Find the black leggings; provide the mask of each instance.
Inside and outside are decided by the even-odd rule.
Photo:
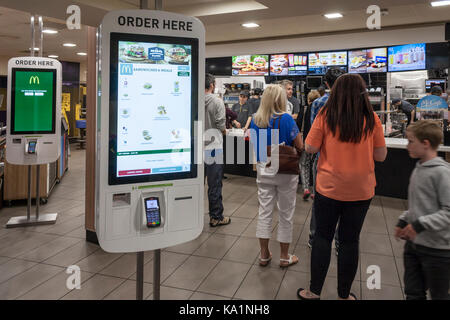
[[[314,201],[316,224],[316,233],[312,244],[311,263],[311,278],[310,291],[317,295],[321,294],[322,289],[329,267],[331,255],[331,245],[335,232],[339,220],[339,226],[338,232],[339,242],[338,269],[338,294],[340,298],[347,298],[358,267],[359,249],[359,238],[361,229],[367,212],[371,203],[371,199],[362,201],[339,201],[328,198],[316,192]]]

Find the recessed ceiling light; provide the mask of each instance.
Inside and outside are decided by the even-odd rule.
[[[58,55],[48,55],[49,58],[55,58],[55,59],[59,57]]]
[[[435,7],[444,6],[450,5],[450,1],[433,1],[435,2],[431,2],[431,6]]]
[[[86,56],[88,54],[84,52],[78,52],[77,55],[84,56]]]
[[[39,49],[40,48],[36,47],[35,46],[34,51],[39,51]],[[31,51],[31,48],[28,49]]]
[[[329,19],[343,18],[342,17],[344,16],[340,13],[328,13],[330,14],[325,14],[324,16]]]
[[[41,32],[48,34],[55,34],[59,32],[57,30],[49,29],[45,29]]]
[[[260,27],[260,25],[255,23],[245,23],[241,25],[244,27],[249,28],[253,28]]]
[[[63,46],[68,47],[74,47],[77,45],[73,43],[64,43]]]

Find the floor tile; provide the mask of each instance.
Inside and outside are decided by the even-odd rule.
[[[193,291],[171,287],[161,286],[160,291],[160,300],[187,300],[192,296],[193,292]],[[153,300],[153,292],[148,298],[147,296],[147,300]]]
[[[371,290],[366,287],[368,286],[363,285],[362,288],[362,299],[365,300],[404,300],[402,289],[399,287],[392,286],[386,285],[382,285],[380,289],[373,289]]]
[[[234,212],[233,217],[239,217],[244,218],[251,219],[255,218],[258,214],[259,209],[258,206],[252,205],[242,205],[241,207]]]
[[[259,243],[258,239],[254,238],[250,238],[240,237],[234,244],[231,248],[223,258],[225,260],[252,264],[254,262],[260,251]]]
[[[127,279],[131,277],[136,271],[137,265],[136,267],[137,259],[136,254],[131,253],[129,254],[125,254],[110,264],[99,272],[100,274],[112,276]]]
[[[37,264],[34,262],[17,259],[10,259],[10,260],[0,265],[0,284],[17,275],[35,266]]]
[[[41,262],[72,246],[77,243],[83,241],[80,239],[72,238],[61,236],[43,245],[20,256],[19,258],[32,261]]]
[[[124,254],[112,253],[108,253],[100,249],[93,253],[77,263],[81,270],[89,272],[96,273],[103,269],[122,256]]]
[[[123,282],[120,286],[106,296],[103,300],[136,300],[136,281],[132,280],[128,280]],[[152,285],[144,282],[143,287],[143,298],[148,297],[153,291]]]
[[[161,267],[160,282],[162,283],[176,270],[190,257],[187,255],[169,252],[161,252]],[[153,279],[154,275],[153,271],[154,269],[154,260],[147,262],[144,266],[144,281],[148,283],[153,283]],[[135,280],[136,278],[136,272],[129,278]]]
[[[211,271],[217,264],[219,260],[203,257],[192,256],[175,271],[166,281],[162,282],[165,286],[169,286],[179,288],[191,290],[195,291],[198,287]]]
[[[12,259],[8,257],[0,257],[0,265],[10,260]]]
[[[360,239],[360,251],[363,253],[368,253],[384,255],[391,256],[394,254],[393,253],[390,240],[389,241],[389,236],[385,235],[365,232],[362,232]]]
[[[167,251],[186,254],[191,254],[200,247],[200,245],[206,241],[211,235],[210,233],[202,232],[197,238],[191,241],[179,245],[166,248],[166,252]]]
[[[214,295],[209,294],[200,292],[195,292],[190,298],[190,300],[231,300],[229,299],[231,298]]]
[[[387,227],[385,222],[383,216],[375,215],[366,215],[366,217],[363,225],[362,232],[366,232],[384,234],[388,235]]]
[[[396,240],[394,236],[391,235],[390,237],[390,241],[393,249],[394,256],[398,258],[403,258],[403,257],[405,242],[404,240]]]
[[[44,263],[54,265],[65,267],[75,264],[86,257],[98,250],[99,250],[99,246],[91,243],[82,241],[48,259],[44,260]]]
[[[223,215],[228,216],[232,216],[238,208],[242,206],[244,204],[240,201],[232,201],[226,200],[224,201],[223,202],[224,210]],[[205,213],[208,213],[208,211],[205,211]]]
[[[67,237],[73,237],[81,239],[86,239],[86,230],[84,226],[82,226],[66,234]]]
[[[245,264],[241,263],[222,260],[213,270],[209,275],[202,283],[198,289],[198,291],[232,298],[241,284],[242,280],[243,280],[252,266],[249,264]]]
[[[247,300],[271,300],[275,299],[281,284],[281,282],[286,271],[280,268],[266,268],[258,266],[252,266],[252,267],[243,282],[236,294],[235,297]]]
[[[121,285],[126,280],[118,278],[101,275],[98,274],[87,280],[82,286],[80,290],[73,290],[62,298],[64,300],[98,300],[102,299]]]
[[[17,257],[38,247],[42,245],[50,242],[53,240],[57,239],[57,236],[42,234],[35,233],[32,237],[19,241],[18,242],[0,250],[0,256]]]
[[[54,276],[62,270],[62,268],[48,265],[38,264],[24,272],[12,278],[7,281],[0,284],[0,299],[10,300],[15,299],[29,291],[35,287],[46,281]]]
[[[310,277],[309,273],[298,272],[291,269],[288,269],[284,277],[279,290],[276,297],[277,300],[300,300],[297,296],[297,290],[300,288],[309,288],[310,281]]]
[[[45,282],[34,288],[18,298],[20,300],[56,300],[60,299],[67,294],[72,291],[79,290],[77,289],[72,289],[72,290],[67,287],[67,282],[69,278],[72,274],[67,274],[65,270],[56,275]],[[94,274],[82,271],[80,273],[81,282],[80,286],[82,287],[85,281],[94,276]]]
[[[231,217],[231,223],[227,225],[216,228],[218,229],[215,234],[224,234],[231,235],[240,236],[252,221],[251,219],[242,218],[236,217]]]
[[[402,288],[404,288],[404,272],[405,274],[403,258],[395,258],[396,266],[397,266],[397,270],[401,285]]]
[[[238,237],[229,235],[217,234],[213,234],[193,253],[194,255],[219,259],[223,257],[236,241]]]

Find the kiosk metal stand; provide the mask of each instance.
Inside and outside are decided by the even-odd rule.
[[[154,251],[154,257],[153,261],[154,265],[153,272],[153,300],[160,300],[160,281],[161,259],[161,251],[162,250],[158,249]],[[136,290],[136,300],[143,300],[143,292],[144,276],[143,272],[144,266],[144,252],[137,252],[137,267]],[[140,9],[148,9],[148,0],[140,0]],[[155,10],[162,10],[162,0],[155,0]]]
[[[40,199],[40,165],[36,165],[36,213],[35,217],[31,217],[31,201],[32,203],[31,188],[32,182],[31,180],[32,166],[28,164],[28,193],[27,212],[27,216],[11,217],[6,226],[6,228],[10,228],[19,227],[40,225],[55,224],[57,217],[57,213],[46,214],[39,216]],[[33,15],[30,20],[31,30],[31,56],[34,56],[35,46],[35,20]],[[43,47],[43,21],[40,15],[38,19],[39,27],[39,35],[40,39],[39,46],[39,56],[42,57]]]

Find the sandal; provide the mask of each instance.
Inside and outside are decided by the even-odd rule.
[[[349,298],[350,296],[354,298],[354,300],[358,300],[355,294],[353,293],[349,293]],[[350,300],[348,298],[346,299],[340,299],[343,300]]]
[[[259,260],[259,265],[263,267],[267,266],[270,262],[272,259],[272,254],[271,252],[268,258],[261,258],[261,254]]]
[[[312,291],[311,293],[308,289],[307,291],[307,294],[308,298],[306,298],[300,295],[300,292],[305,290],[307,290],[303,288],[299,288],[297,291],[297,297],[302,300],[320,300],[320,297],[313,297],[312,295]]]
[[[281,268],[285,268],[295,264],[298,263],[299,259],[295,255],[289,254],[288,253],[289,259],[281,259],[280,257],[280,266]],[[294,258],[297,258],[295,261]]]

